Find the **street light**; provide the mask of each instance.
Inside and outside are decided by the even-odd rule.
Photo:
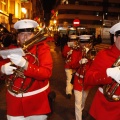
[[[21,8],[22,11],[25,15],[27,11],[26,8]]]
[[[54,20],[53,23],[56,24],[57,22],[57,20]]]
[[[56,33],[57,29],[57,20],[55,20],[57,19],[53,20],[53,31],[55,31]]]
[[[24,18],[27,18],[25,16],[27,12],[27,9],[23,7],[22,6],[21,10],[23,14]]]

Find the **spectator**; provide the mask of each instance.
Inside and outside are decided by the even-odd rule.
[[[62,51],[64,47],[67,43],[68,42],[68,38],[66,34],[62,34],[64,35],[61,37],[61,51]]]
[[[97,40],[98,45],[99,44],[103,42],[102,41],[101,35],[98,35]]]

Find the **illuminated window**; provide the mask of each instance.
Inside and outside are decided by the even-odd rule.
[[[0,10],[4,12],[8,10],[7,9],[6,4],[7,0],[3,0],[0,2],[1,6],[0,4],[1,8]]]

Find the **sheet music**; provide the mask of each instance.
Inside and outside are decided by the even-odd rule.
[[[21,56],[25,56],[25,52],[21,49],[23,48],[11,48],[13,49],[1,50],[0,51],[0,55],[3,59],[7,59],[7,56],[11,54],[16,54]]]

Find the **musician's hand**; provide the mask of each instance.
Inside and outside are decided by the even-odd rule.
[[[1,71],[3,74],[10,75],[14,73],[13,69],[14,70],[18,68],[11,66],[11,62],[10,62],[8,63],[7,63],[1,66]]]
[[[68,52],[66,53],[69,55],[71,55],[73,51],[72,49]]]
[[[84,48],[86,52],[86,54],[89,50],[89,48],[88,47],[84,47]]]
[[[84,58],[82,58],[79,62],[79,64],[84,64],[88,62],[88,59]]]
[[[11,61],[13,63],[17,66],[22,67],[24,67],[26,63],[26,61],[22,56],[15,54],[12,54],[8,55],[8,57]]]
[[[112,68],[107,68],[107,71],[106,69],[107,76],[109,76],[115,80],[116,82],[120,84],[120,67],[116,67]]]

